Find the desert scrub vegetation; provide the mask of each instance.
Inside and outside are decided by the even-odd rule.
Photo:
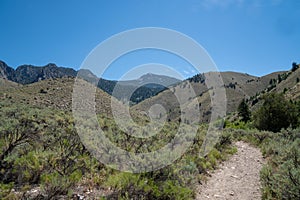
[[[30,106],[26,104],[1,101],[0,128],[0,199],[53,199],[62,198],[67,199],[72,197],[74,189],[80,185],[95,188],[110,188],[112,193],[102,198],[111,199],[194,199],[194,186],[205,178],[207,171],[215,168],[219,161],[226,159],[228,155],[235,152],[231,145],[232,138],[227,134],[221,136],[217,144],[207,156],[201,158],[199,154],[208,126],[204,125],[198,125],[196,137],[192,138],[192,144],[186,152],[171,165],[151,172],[136,174],[122,172],[106,167],[90,155],[86,148],[82,143],[75,129],[74,120],[70,112]],[[144,138],[134,138],[120,130],[112,119],[99,115],[99,124],[109,139],[121,148],[136,153],[153,151],[165,145],[174,137],[174,133],[178,128],[178,124],[172,122],[166,123],[161,132],[150,139]],[[36,194],[29,193],[33,189],[37,189]],[[188,125],[185,131],[189,131]]]
[[[72,118],[67,114],[61,111],[55,111],[48,109],[31,108],[27,105],[17,104],[9,105],[1,101],[0,128],[0,179],[1,183],[0,198],[4,200],[7,195],[11,196],[15,195],[17,199],[22,198],[26,199],[26,192],[12,194],[11,190],[13,187],[22,191],[37,185],[41,188],[39,198],[46,199],[52,199],[54,196],[66,194],[87,171],[87,162],[90,158],[89,154],[81,143],[73,125]]]
[[[226,128],[224,131],[231,136],[233,140],[242,140],[260,148],[263,155],[266,159],[266,161],[260,173],[260,178],[262,185],[262,199],[268,200],[269,199],[300,199],[300,128],[294,129],[289,128],[287,129],[283,129],[279,132],[261,131],[253,128],[241,129]]]
[[[299,128],[294,130],[289,129],[287,130],[283,130],[279,133],[274,134],[270,140],[266,141],[262,148],[263,154],[269,158],[267,164],[263,168],[261,172],[261,178],[263,186],[263,199],[300,199],[300,137],[299,133],[300,129]]]
[[[112,188],[113,192],[107,199],[194,199],[195,195],[194,190],[196,185],[203,181],[208,170],[213,170],[221,160],[227,159],[228,155],[235,153],[236,149],[231,146],[231,137],[229,134],[221,136],[216,146],[211,150],[209,154],[204,157],[200,157],[199,154],[201,147],[207,128],[208,127],[202,126],[199,130],[194,140],[193,144],[186,153],[172,164],[163,168],[150,172],[137,174],[115,171],[112,173],[104,183],[105,186]]]
[[[249,122],[245,123],[241,121],[225,121],[225,132],[231,135],[234,140],[242,140],[247,142],[260,148],[267,162],[262,168],[260,177],[262,185],[262,199],[300,199],[300,134],[299,121],[299,102],[293,102],[285,100],[282,95],[273,94],[264,96],[265,102],[254,114],[253,119]]]

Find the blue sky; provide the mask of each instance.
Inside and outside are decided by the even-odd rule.
[[[168,1],[158,0],[144,1],[138,0],[116,1],[112,0],[108,1],[104,0],[95,1],[69,0],[62,1],[58,0],[0,0],[0,24],[1,28],[0,41],[0,59],[6,62],[9,66],[16,67],[22,64],[31,64],[41,66],[51,62],[61,66],[71,67],[78,69],[85,58],[93,48],[106,39],[115,34],[130,29],[144,27],[161,27],[176,30],[191,37],[205,48],[217,65],[220,71],[238,71],[260,76],[274,71],[290,69],[292,61],[300,62],[300,1],[296,0],[208,0],[180,1],[176,0]],[[160,54],[156,51],[144,51],[117,60],[104,75],[105,78],[117,79],[124,73],[137,65],[154,62],[172,66],[186,77],[194,75],[192,70],[187,70],[188,64],[172,55]]]

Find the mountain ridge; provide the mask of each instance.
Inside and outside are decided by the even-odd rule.
[[[0,60],[0,78],[6,79],[24,85],[34,83],[43,80],[51,79],[56,78],[66,78],[70,77],[74,78],[78,75],[86,80],[95,84],[101,89],[110,95],[114,95],[113,92],[116,85],[119,84],[122,92],[119,94],[115,94],[115,97],[120,100],[124,100],[132,102],[134,104],[138,103],[149,97],[153,96],[166,89],[167,87],[180,81],[180,80],[170,77],[161,75],[149,74],[144,75],[139,78],[135,80],[121,81],[108,80],[98,77],[89,70],[87,69],[81,69],[77,71],[72,68],[60,67],[53,63],[50,63],[44,66],[23,65],[19,66],[15,69],[9,66],[3,61]],[[134,91],[133,95],[128,99],[125,98],[127,91]],[[152,80],[152,82],[150,76],[156,78]],[[133,90],[137,89],[137,91]]]

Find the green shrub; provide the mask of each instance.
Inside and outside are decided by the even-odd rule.
[[[82,175],[80,171],[75,171],[71,174],[68,176],[63,176],[56,171],[48,174],[43,174],[41,177],[41,183],[42,189],[44,194],[47,199],[51,199],[56,196],[64,194],[65,195],[66,195],[69,189],[75,185],[80,179]]]
[[[254,123],[256,127],[260,130],[266,130],[275,132],[279,132],[281,129],[285,129],[291,126],[294,128],[298,125],[298,114],[296,106],[290,102],[286,100],[282,94],[271,93],[271,94],[266,95],[263,97],[264,101],[263,105],[260,107],[254,115]]]
[[[12,182],[7,184],[1,183],[0,184],[0,199],[7,199],[10,194],[11,194],[11,190],[13,189],[14,183]]]
[[[245,122],[249,121],[251,117],[251,113],[249,109],[249,107],[244,98],[239,105],[238,108],[238,114],[240,118],[241,116],[241,121]]]
[[[26,155],[19,157],[14,160],[14,171],[17,175],[17,180],[16,180],[19,184],[34,183],[34,184],[38,183],[41,173],[42,175],[44,165],[46,164],[45,162],[45,158],[41,152],[35,152],[31,151],[26,154]]]
[[[253,128],[252,126],[253,126],[251,122],[237,121],[229,122],[231,121],[225,120],[224,127],[224,128],[231,129],[229,128],[236,129],[240,129],[247,130]]]
[[[153,175],[153,172],[149,174],[137,174],[125,173],[121,172],[110,176],[105,184],[107,186],[113,188],[114,192],[108,199],[112,198],[125,199],[185,199],[193,199],[193,192],[190,188],[182,186],[177,180],[167,179],[163,181],[155,181],[155,176],[149,176],[150,174]]]
[[[263,199],[300,199],[300,148],[299,150],[300,143],[299,130],[295,130],[291,131],[284,131],[283,133],[279,133],[271,140],[263,146],[263,151],[265,155],[269,157],[267,165],[262,169],[261,173],[261,177],[263,188]]]

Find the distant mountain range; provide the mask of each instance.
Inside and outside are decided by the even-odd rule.
[[[153,74],[149,73],[142,76],[138,79],[134,80],[122,81],[115,81],[99,78],[90,71],[85,69],[77,71],[71,68],[59,67],[52,63],[50,63],[44,66],[22,65],[15,69],[9,66],[4,62],[0,60],[0,78],[6,79],[23,85],[28,84],[34,83],[42,80],[71,77],[74,78],[79,73],[81,77],[85,78],[87,80],[92,82],[97,81],[98,87],[109,94],[114,96],[118,99],[124,101],[128,101],[134,104],[138,103],[146,99],[156,95],[160,92],[164,90],[169,86],[173,85],[180,82],[178,79],[166,76]],[[125,95],[126,95],[128,91],[135,91],[130,98],[131,99],[127,99]],[[114,89],[117,84],[121,92],[115,93],[113,94]]]

